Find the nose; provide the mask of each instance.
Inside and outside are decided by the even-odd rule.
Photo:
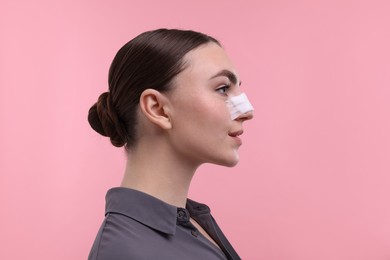
[[[254,117],[253,110],[242,114],[235,119],[235,120],[243,122],[244,121],[250,120],[254,118],[252,117]]]
[[[253,118],[253,107],[247,97],[245,93],[241,93],[240,95],[231,97],[227,100],[227,103],[230,110],[232,120],[238,120],[242,121],[249,120]]]

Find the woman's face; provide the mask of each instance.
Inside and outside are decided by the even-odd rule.
[[[171,118],[172,128],[169,134],[169,138],[175,149],[179,154],[192,163],[199,164],[208,162],[228,166],[233,166],[237,164],[239,159],[238,150],[241,144],[241,139],[236,135],[242,133],[243,129],[243,122],[252,118],[253,116],[252,112],[247,113],[234,120],[231,120],[229,109],[226,103],[229,96],[233,96],[241,94],[239,77],[233,64],[223,49],[215,43],[210,43],[201,46],[185,55],[185,60],[187,63],[186,69],[175,77],[173,90],[169,93],[169,97],[171,104]]]

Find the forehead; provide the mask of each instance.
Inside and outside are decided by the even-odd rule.
[[[196,77],[200,79],[204,78],[211,79],[214,75],[220,74],[220,77],[226,77],[226,73],[219,73],[222,71],[231,71],[238,79],[238,76],[234,64],[226,53],[223,48],[218,45],[214,43],[209,43],[201,46],[191,51],[185,55],[184,60],[187,67],[178,75],[186,77]]]

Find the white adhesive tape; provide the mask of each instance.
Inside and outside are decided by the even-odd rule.
[[[231,119],[233,120],[237,118],[241,115],[249,112],[254,110],[245,93],[241,93],[241,94],[236,96],[230,97],[227,101],[228,106],[230,110],[231,115]]]

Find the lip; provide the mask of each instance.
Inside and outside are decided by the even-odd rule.
[[[241,138],[238,137],[243,134],[243,130],[239,130],[237,131],[228,133],[228,134],[237,144],[241,145],[242,143],[242,142]]]
[[[240,138],[236,136],[229,136],[239,145],[243,144],[242,143],[242,142],[241,138]]]
[[[244,133],[243,130],[237,130],[239,131],[229,132],[228,135],[232,137],[237,137],[243,134]]]

